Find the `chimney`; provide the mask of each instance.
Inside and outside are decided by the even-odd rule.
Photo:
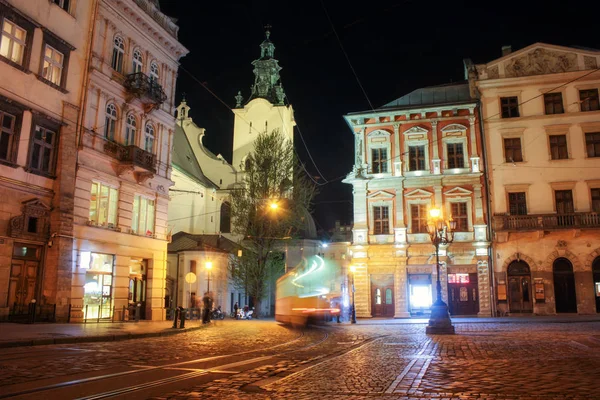
[[[502,56],[505,56],[511,53],[512,51],[512,46],[510,45],[506,45],[508,46],[502,46]]]

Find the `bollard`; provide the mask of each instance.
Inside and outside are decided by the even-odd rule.
[[[30,323],[35,323],[36,311],[36,299],[32,299],[31,301],[30,308]]]
[[[179,328],[181,329],[185,328],[185,324],[186,314],[185,309],[184,311],[183,307],[180,307],[180,323]]]
[[[178,310],[178,309],[176,306],[173,310],[173,324],[172,328],[177,328]]]
[[[136,305],[135,314],[135,322],[139,322],[140,321],[141,307],[141,303],[139,303]]]

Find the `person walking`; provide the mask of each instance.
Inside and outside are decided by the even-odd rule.
[[[202,320],[203,324],[211,322],[210,321],[210,313],[212,309],[212,305],[213,303],[209,293],[207,291],[202,299],[203,303],[203,316]]]
[[[235,319],[237,320],[239,316],[238,313],[239,307],[238,302],[235,302],[234,307],[234,311]]]

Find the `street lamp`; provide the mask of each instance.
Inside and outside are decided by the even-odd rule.
[[[205,264],[205,268],[207,269],[207,293],[210,293],[210,278],[211,278],[210,274],[212,267],[212,263],[211,261],[207,261]]]
[[[354,277],[356,270],[356,266],[353,265],[349,267],[352,274],[352,307],[351,322],[352,324],[356,324],[355,302],[355,290]]]
[[[446,221],[443,219],[441,210],[438,208],[432,208],[430,211],[430,219],[428,220],[427,229],[431,239],[432,243],[435,247],[437,278],[436,286],[437,292],[437,299],[431,308],[431,314],[429,324],[426,328],[426,334],[455,334],[455,329],[451,322],[447,305],[442,299],[440,275],[439,249],[440,245],[446,245],[453,242],[456,223],[452,218]]]

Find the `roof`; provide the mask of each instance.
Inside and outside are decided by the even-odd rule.
[[[209,188],[219,188],[205,176],[200,166],[189,141],[182,127],[176,124],[174,138],[172,163],[180,169],[190,177]]]
[[[184,251],[206,251],[236,254],[237,250],[244,249],[240,245],[221,235],[215,234],[191,234],[184,232],[178,232],[172,236],[172,242],[168,244],[168,252],[170,253]]]
[[[445,105],[455,103],[465,103],[475,101],[471,98],[468,83],[466,82],[445,84],[417,89],[379,108],[379,109],[394,108],[413,108],[417,106],[428,106]]]

